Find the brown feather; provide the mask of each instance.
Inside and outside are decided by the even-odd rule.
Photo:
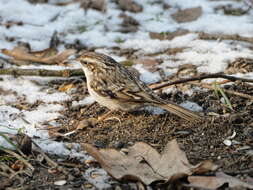
[[[93,76],[89,86],[93,89],[92,90],[102,97],[108,98],[113,100],[113,103],[117,102],[119,104],[125,105],[125,107],[127,102],[132,105],[136,105],[136,108],[143,106],[149,105],[153,105],[158,106],[183,118],[187,120],[192,121],[200,120],[202,118],[195,113],[171,102],[162,99],[157,95],[148,87],[127,69],[127,68],[120,64],[110,57],[102,54],[96,53],[85,53],[78,59],[83,66],[87,68],[91,71]]]

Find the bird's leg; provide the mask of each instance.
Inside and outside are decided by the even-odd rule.
[[[103,121],[114,120],[112,119],[118,120],[121,124],[121,120],[117,117],[114,116],[110,117],[109,116],[116,110],[111,110],[101,116],[98,117],[98,121]]]
[[[107,119],[109,115],[110,116],[114,111],[115,110],[111,110],[107,112],[101,116],[98,117],[98,121],[103,121]]]

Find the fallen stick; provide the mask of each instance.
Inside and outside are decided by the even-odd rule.
[[[54,168],[58,168],[59,170],[60,171],[64,173],[64,174],[68,174],[67,170],[64,168],[60,166],[46,155],[43,150],[42,150],[38,144],[33,141],[32,142],[36,147],[38,149],[36,149],[45,159],[50,166]]]
[[[51,77],[65,77],[80,76],[84,75],[82,69],[74,69],[56,70],[36,69],[23,69],[13,68],[10,68],[6,69],[0,69],[0,75],[6,75],[23,76],[34,76]]]
[[[245,98],[252,100],[253,100],[253,96],[246,94],[245,94],[231,90],[229,90],[222,88],[223,91],[229,94],[235,95]],[[215,89],[214,87],[208,84],[204,83],[189,82],[191,83],[189,84],[191,84],[205,88],[213,90]]]
[[[212,34],[201,32],[197,33],[199,34],[199,38],[205,40],[229,40],[242,41],[250,43],[253,43],[253,38],[251,37],[247,37],[241,36],[237,34],[232,35],[226,34]]]
[[[226,75],[222,73],[216,73],[214,74],[208,74],[202,75],[195,77],[188,78],[184,79],[180,79],[175,81],[168,81],[164,83],[160,84],[162,85],[157,85],[154,87],[153,88],[151,87],[153,90],[156,90],[169,86],[184,83],[193,81],[197,81],[210,78],[223,78],[229,80],[233,82],[235,81],[239,81],[253,83],[253,79],[249,79],[238,77],[237,77]],[[153,83],[152,85],[154,85]]]
[[[11,150],[5,149],[6,148],[2,149],[1,150],[15,157],[19,160],[23,162],[28,168],[30,168],[32,172],[36,169],[24,158],[18,154]]]

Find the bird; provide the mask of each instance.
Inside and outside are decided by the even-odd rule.
[[[87,86],[90,96],[94,98],[96,102],[103,106],[107,107],[110,111],[107,115],[114,111],[123,111],[128,112],[135,111],[146,106],[152,106],[159,107],[168,111],[188,121],[199,121],[203,118],[196,113],[180,106],[170,101],[161,98],[151,89],[135,75],[130,71],[123,65],[119,63],[109,56],[101,53],[91,52],[83,52],[74,60],[80,64],[82,69],[86,77]]]

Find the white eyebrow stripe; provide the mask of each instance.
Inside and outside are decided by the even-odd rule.
[[[83,60],[82,58],[83,61],[90,62],[97,62],[95,59],[87,57],[86,56]]]

